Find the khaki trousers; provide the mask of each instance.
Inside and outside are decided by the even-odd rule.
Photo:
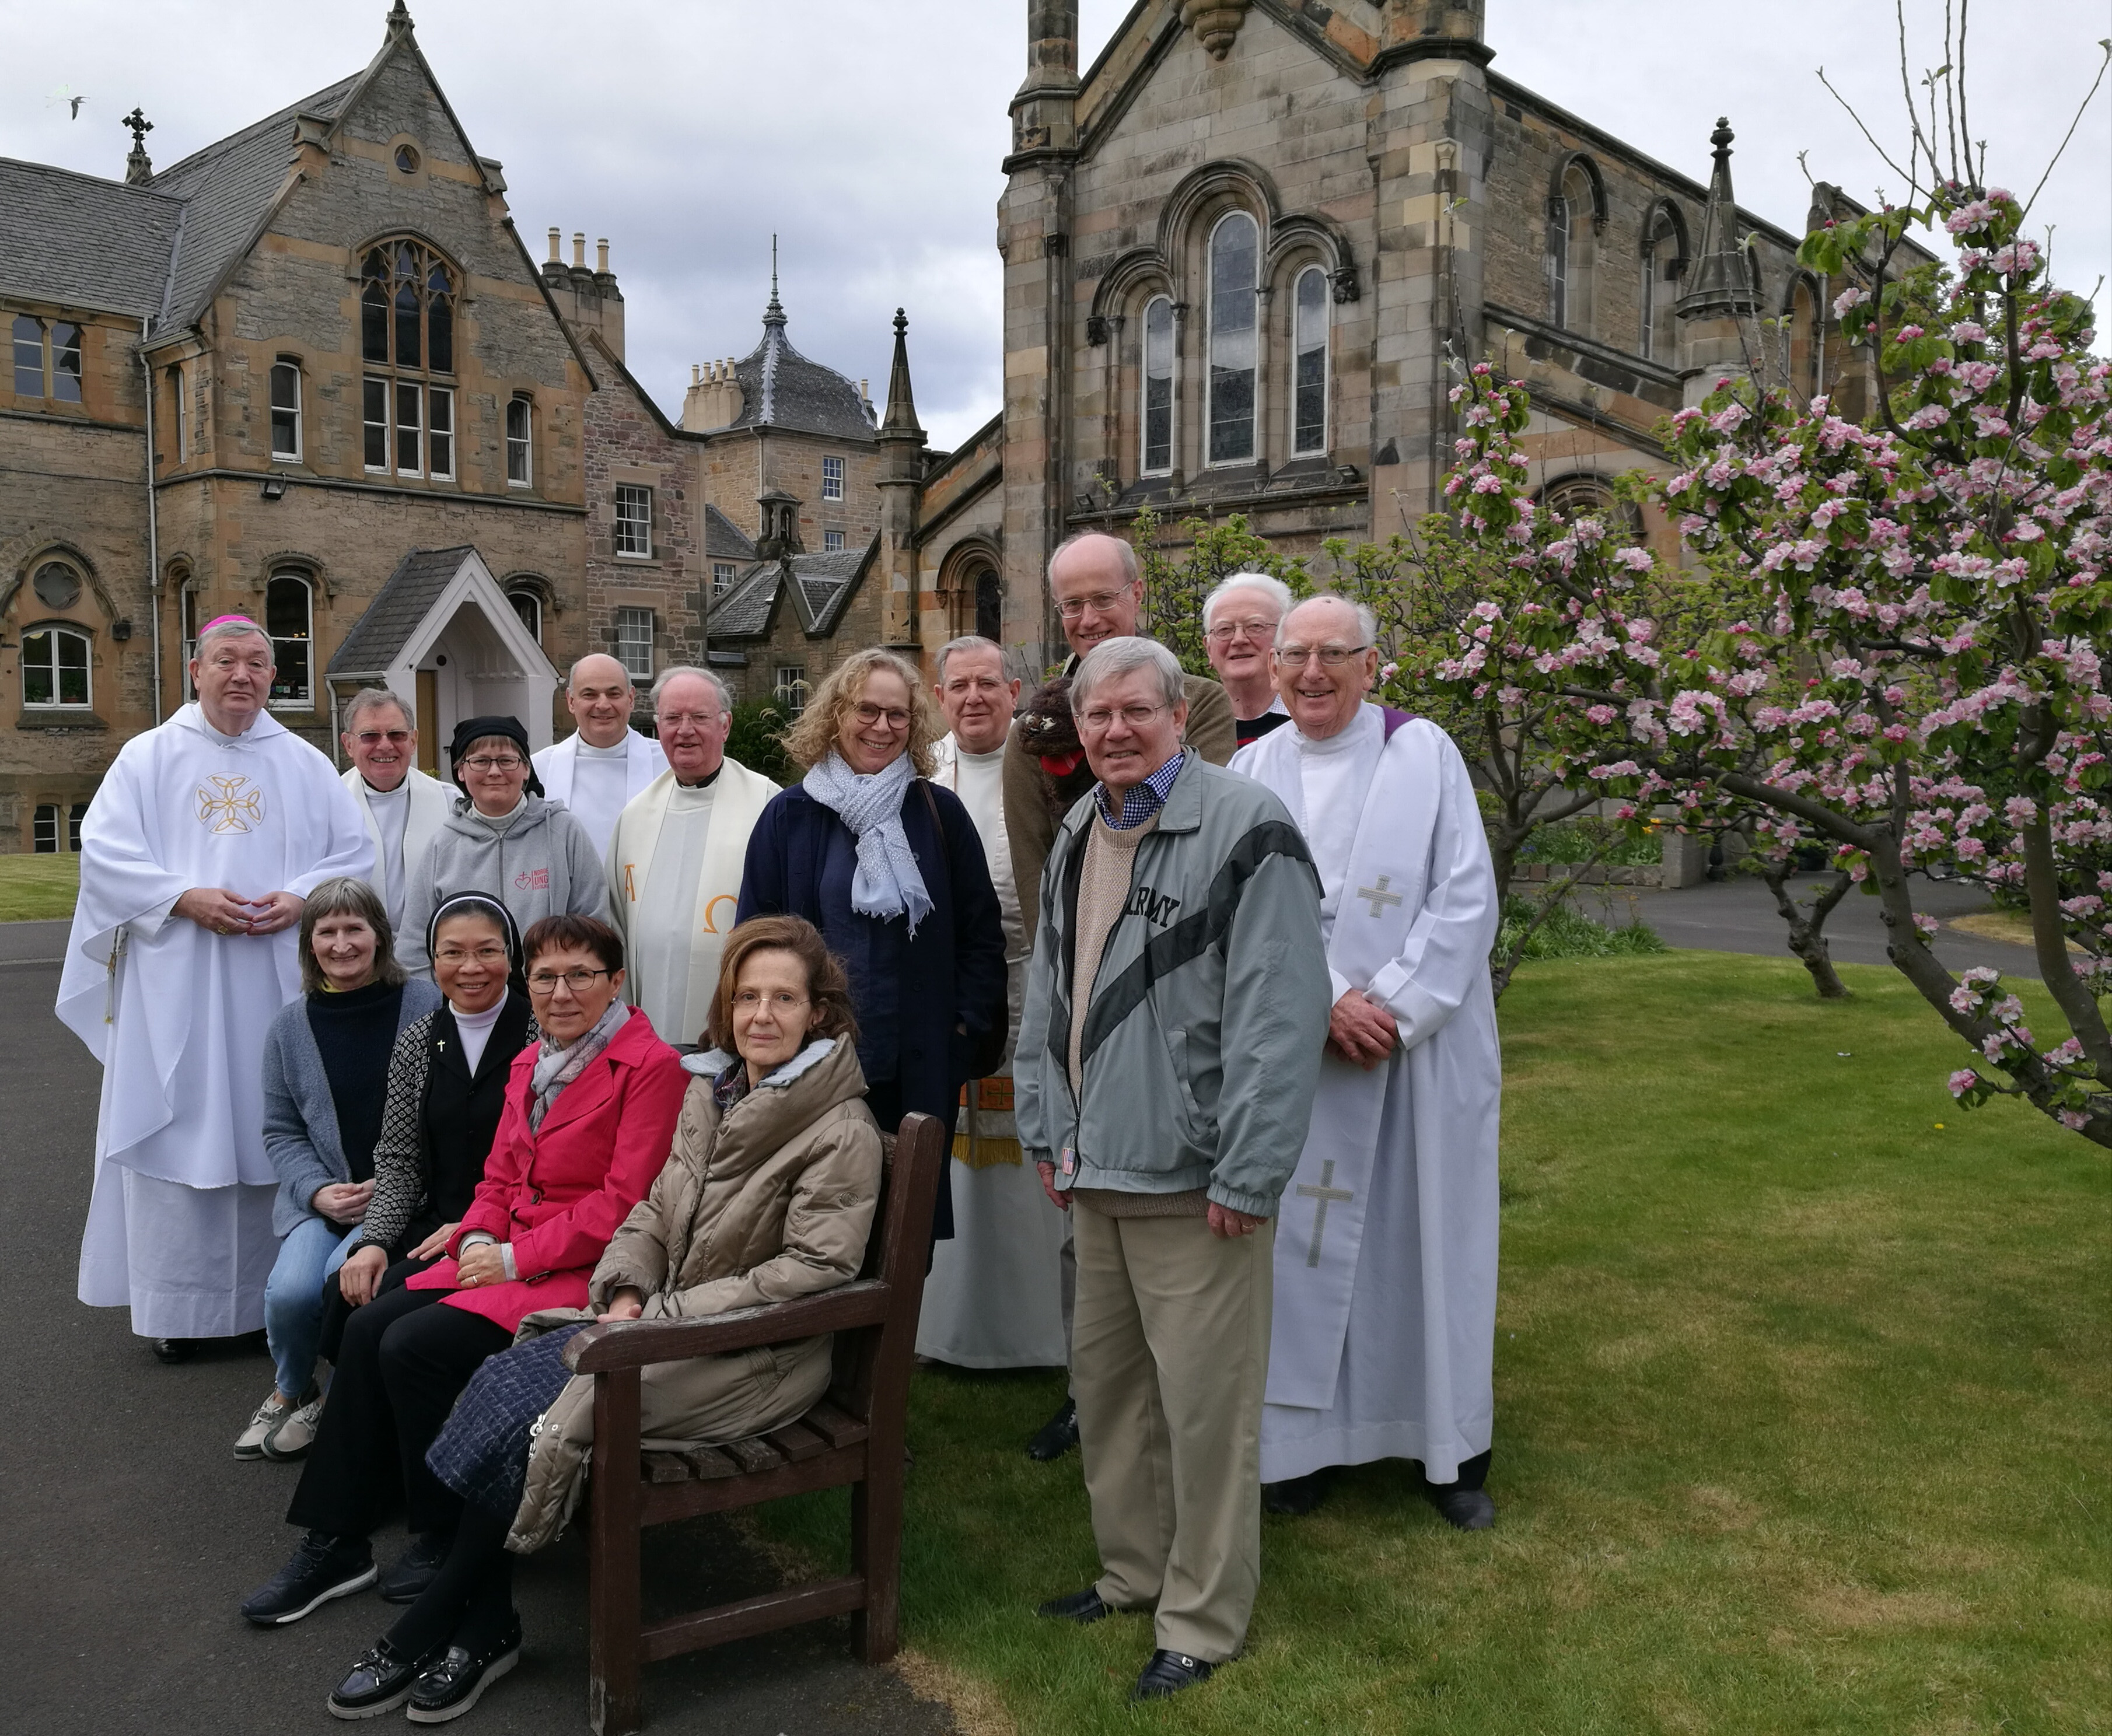
[[[1104,1571],[1096,1588],[1111,1608],[1154,1608],[1156,1646],[1215,1663],[1233,1657],[1243,1643],[1259,1579],[1259,1428],[1270,1341],[1274,1221],[1238,1239],[1213,1237],[1202,1216],[1109,1218],[1081,1203],[1072,1210],[1077,1270],[1073,1377],[1086,1479]]]

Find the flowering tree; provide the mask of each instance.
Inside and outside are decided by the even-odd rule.
[[[1867,348],[1878,371],[1875,425],[1852,425],[1820,397],[1805,405],[1731,379],[1673,423],[1679,471],[1659,489],[1691,559],[1676,574],[1593,528],[1533,511],[1515,438],[1526,422],[1526,393],[1479,366],[1458,391],[1468,429],[1450,487],[1463,528],[1541,586],[1537,611],[1497,599],[1483,650],[1456,648],[1457,679],[1479,677],[1501,639],[1506,670],[1526,670],[1554,707],[1548,728],[1569,775],[1636,802],[1672,800],[1699,820],[1741,802],[1761,812],[1775,844],[1823,840],[1857,881],[1874,881],[1893,963],[1978,1056],[1950,1081],[1966,1104],[2015,1093],[2100,1143],[2112,1143],[2112,1043],[2098,999],[2112,988],[2112,818],[2102,793],[2112,772],[2100,652],[2112,626],[2112,439],[2106,362],[2091,355],[2088,304],[2049,285],[2014,198],[1950,180],[1915,209],[1886,209],[1809,238],[1803,262],[1838,279],[1921,222],[1947,229],[1959,248],[1954,268],[1927,266],[1843,292],[1834,307],[1848,341]],[[2028,902],[2038,965],[2068,1034],[2042,1041],[1991,970],[1950,975],[1928,944],[1934,925],[1913,912],[1907,874],[1933,866],[2008,890]]]

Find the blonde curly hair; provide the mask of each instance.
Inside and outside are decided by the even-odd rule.
[[[935,770],[934,748],[947,732],[944,718],[913,664],[894,651],[870,647],[854,652],[826,675],[812,693],[804,710],[784,734],[782,743],[789,757],[804,770],[822,761],[837,743],[846,717],[858,702],[872,673],[882,670],[899,675],[908,690],[911,716],[907,750],[917,775],[929,778]]]

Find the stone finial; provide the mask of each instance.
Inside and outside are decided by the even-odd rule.
[[[1192,30],[1201,44],[1214,60],[1223,60],[1236,36],[1252,0],[1181,0],[1181,22]]]
[[[1719,117],[1711,136],[1713,162],[1702,225],[1686,289],[1675,306],[1678,316],[1685,320],[1751,314],[1758,305],[1743,237],[1741,234],[1731,169],[1732,146],[1735,135],[1726,117]]]
[[[151,180],[152,171],[151,161],[144,148],[144,134],[152,130],[153,124],[146,119],[140,107],[136,107],[121,123],[133,133],[133,147],[127,158],[125,180],[129,184],[143,184]]]
[[[404,0],[395,0],[386,19],[386,26],[390,34],[409,34],[416,28]]]
[[[882,434],[913,437],[921,443],[923,434],[916,414],[906,343],[908,322],[904,311],[899,307],[893,320],[894,342],[885,412],[881,426]]]

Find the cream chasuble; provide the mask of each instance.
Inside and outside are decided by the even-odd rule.
[[[1354,987],[1394,1016],[1400,1042],[1388,1061],[1368,1072],[1330,1052],[1324,1057],[1309,1138],[1281,1206],[1276,1243],[1272,1348],[1262,1429],[1262,1478],[1276,1483],[1328,1466],[1395,1457],[1420,1461],[1430,1480],[1444,1484],[1491,1443],[1498,1220],[1497,1143],[1501,1067],[1486,957],[1497,922],[1495,885],[1470,775],[1451,739],[1427,720],[1405,720],[1388,738],[1380,708],[1368,704],[1340,735],[1315,743],[1289,725],[1240,751],[1232,768],[1271,787],[1305,829],[1322,879],[1328,959],[1336,997]]]
[[[266,714],[238,738],[213,731],[194,702],[122,748],[82,821],[81,882],[56,1010],[103,1065],[93,1193],[80,1265],[79,1298],[92,1306],[130,1306],[134,1331],[149,1337],[225,1337],[261,1326],[263,1283],[276,1256],[269,1206],[277,1181],[262,1141],[262,1056],[271,1018],[300,992],[294,928],[266,937],[216,935],[172,912],[175,899],[193,887],[220,887],[245,898],[283,890],[303,896],[333,875],[372,878],[375,852],[362,814],[325,757]]]
[[[936,1243],[920,1314],[917,1352],[960,1367],[1055,1366],[1067,1361],[1062,1311],[1060,1263],[1065,1218],[1041,1191],[1037,1171],[1023,1163],[1012,1111],[1012,1050],[1019,1029],[1028,951],[1003,812],[1003,748],[982,755],[964,752],[950,734],[936,746],[934,782],[955,791],[976,826],[999,900],[1007,953],[1009,1028],[1005,1061],[996,1075],[966,1085],[954,1144],[954,1237]]]
[[[671,770],[660,774],[618,816],[610,843],[608,865],[615,909],[624,931],[627,964],[626,999],[643,1009],[669,1042],[702,1043],[726,935],[734,925],[749,834],[778,786],[729,758],[704,792],[681,790]]]

